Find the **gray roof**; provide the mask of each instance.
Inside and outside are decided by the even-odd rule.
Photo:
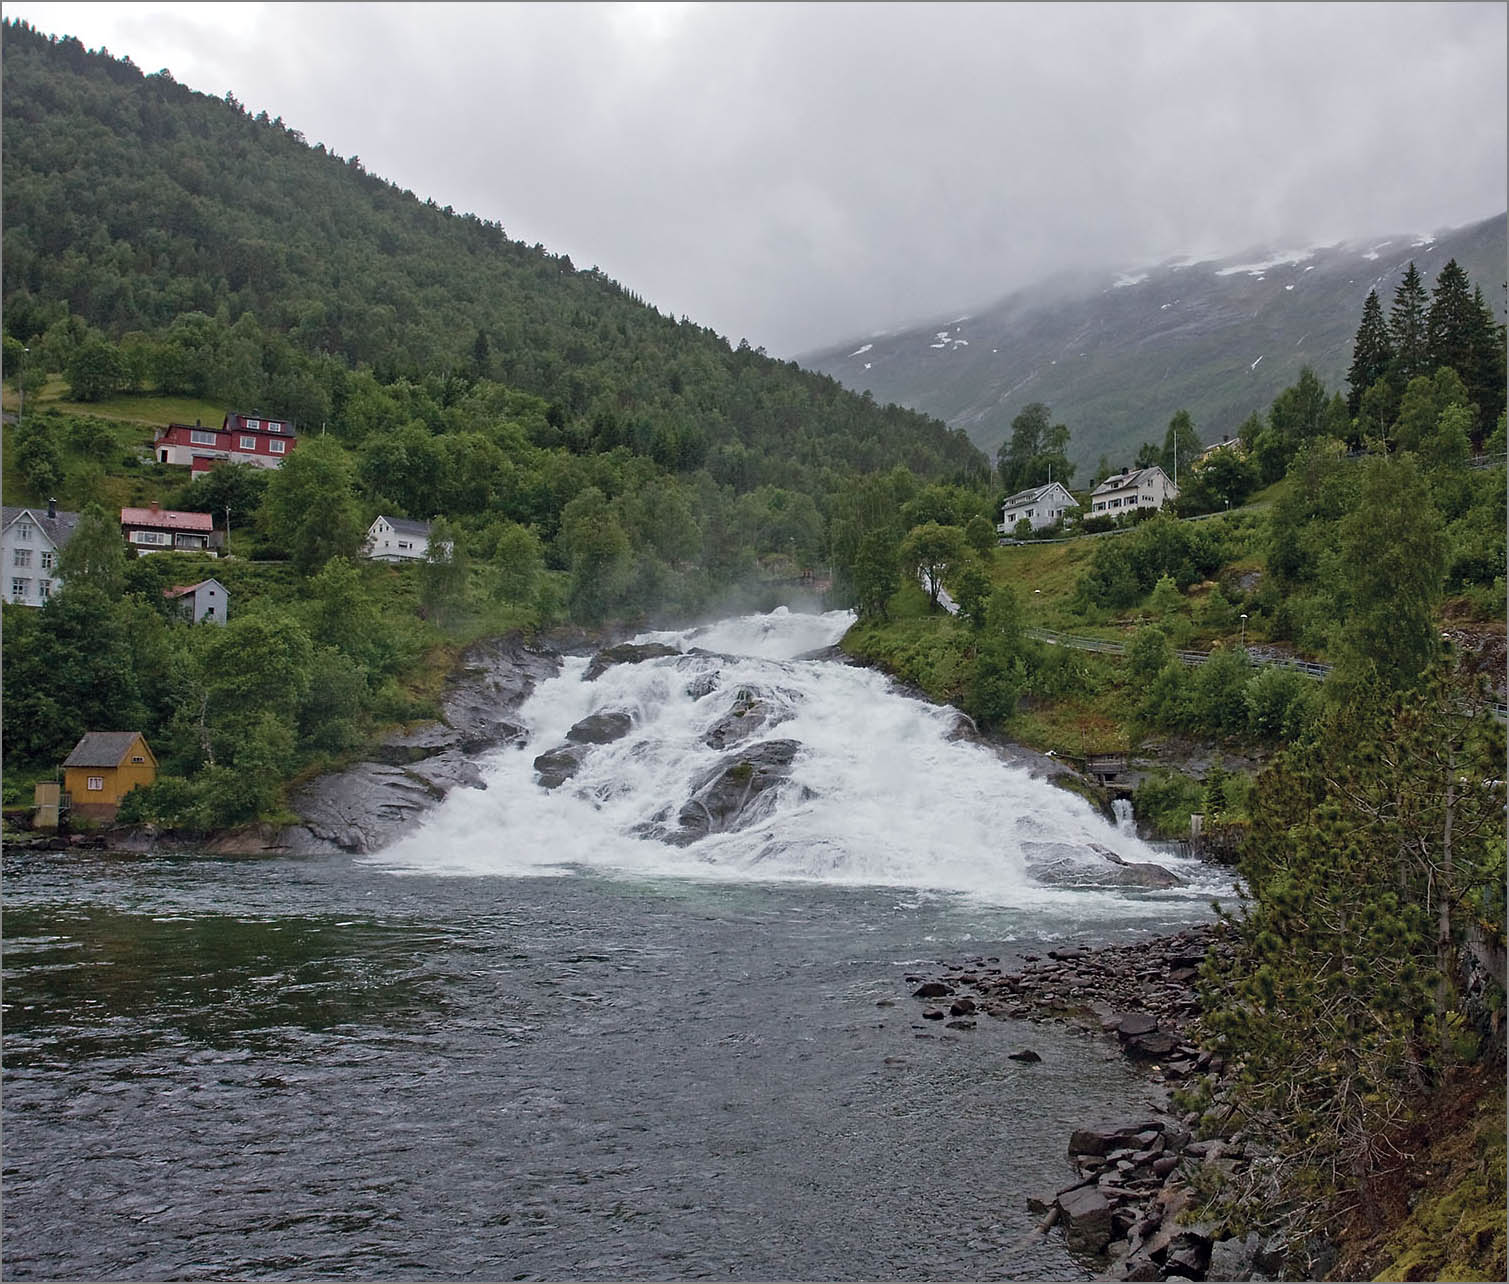
[[[1140,487],[1144,477],[1156,471],[1162,473],[1161,467],[1155,465],[1147,468],[1132,470],[1107,477],[1094,490],[1094,494],[1134,487]]]
[[[60,549],[71,539],[79,520],[79,513],[58,510],[55,516],[49,516],[46,507],[21,507],[3,506],[0,510],[0,528],[8,529],[14,521],[24,514],[29,514],[34,522],[46,533],[56,548]]]
[[[428,536],[430,531],[430,522],[380,515],[378,519],[386,521],[395,532],[402,534]]]
[[[1044,493],[1057,487],[1067,490],[1061,483],[1050,482],[1039,486],[1018,492],[1006,498],[1003,502],[1003,507],[1007,508],[1016,507],[1025,503],[1036,502]]]
[[[63,767],[116,767],[122,762],[131,746],[141,734],[136,731],[91,732],[84,735],[63,763]]]

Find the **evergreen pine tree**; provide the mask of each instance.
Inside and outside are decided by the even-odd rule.
[[[1470,369],[1460,371],[1472,399],[1480,409],[1473,433],[1474,442],[1479,442],[1504,411],[1506,404],[1506,332],[1483,297],[1479,286],[1473,296],[1474,317],[1471,344]]]
[[[1347,375],[1348,387],[1347,409],[1350,417],[1357,418],[1364,392],[1387,373],[1395,354],[1376,290],[1369,293],[1364,305],[1361,322],[1354,343],[1353,359]]]
[[[1455,369],[1465,380],[1471,373],[1474,335],[1479,323],[1479,316],[1470,293],[1467,274],[1453,258],[1440,270],[1426,318],[1426,348],[1429,374],[1444,366]]]
[[[1427,371],[1428,357],[1426,334],[1426,291],[1412,260],[1403,278],[1396,290],[1390,314],[1390,333],[1395,355],[1395,370],[1401,386],[1412,378]]]

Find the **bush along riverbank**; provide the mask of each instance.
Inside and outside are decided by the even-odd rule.
[[[981,1018],[1063,1022],[1114,1043],[1155,1089],[1152,1107],[1141,1117],[1067,1130],[1065,1184],[1028,1198],[1028,1209],[1041,1218],[1036,1234],[1062,1234],[1067,1247],[1100,1278],[1116,1280],[1413,1279],[1496,1280],[1505,1278],[1505,1099],[1501,1076],[1480,1065],[1450,1076],[1433,1097],[1434,1112],[1392,1140],[1402,1161],[1368,1207],[1337,1218],[1328,1233],[1287,1230],[1298,1194],[1260,1128],[1246,1127],[1235,1101],[1243,1066],[1212,1050],[1201,993],[1201,977],[1211,963],[1229,966],[1238,954],[1223,924],[1215,923],[1134,945],[1047,950],[1046,956],[1024,954],[1016,971],[988,958],[969,958],[904,977],[922,1018],[966,1032]],[[1011,1059],[1029,1063],[1042,1060],[1031,1048],[1019,1049]]]

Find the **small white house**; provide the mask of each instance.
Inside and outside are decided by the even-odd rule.
[[[3,562],[3,573],[0,577],[0,596],[4,601],[36,607],[42,606],[61,585],[58,569],[59,553],[73,535],[79,520],[79,513],[59,511],[54,500],[44,509],[5,506],[0,512],[0,558]]]
[[[1178,489],[1159,466],[1122,472],[1108,477],[1095,488],[1091,496],[1091,516],[1117,516],[1129,510],[1144,508],[1160,509],[1178,495]]]
[[[371,559],[388,561],[421,560],[426,557],[429,545],[430,524],[426,522],[379,515],[369,529],[366,541],[366,554]]]
[[[1018,523],[1025,518],[1036,531],[1056,523],[1070,514],[1078,513],[1081,507],[1062,483],[1052,482],[1045,485],[1018,492],[1004,500],[1002,520],[998,527],[1001,534],[1010,535]]]
[[[210,578],[188,586],[177,586],[164,590],[165,597],[176,604],[183,615],[196,624],[203,620],[224,625],[229,616],[229,596],[227,590],[218,580]]]

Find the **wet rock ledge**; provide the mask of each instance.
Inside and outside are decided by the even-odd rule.
[[[1198,926],[1150,942],[1093,949],[1066,947],[1022,956],[1023,968],[1009,972],[993,956],[947,964],[932,975],[907,974],[912,996],[923,1004],[922,1016],[961,1031],[973,1028],[977,1016],[1072,1023],[1116,1043],[1164,1094],[1147,1117],[1111,1126],[1076,1128],[1067,1139],[1066,1154],[1076,1176],[1061,1189],[1028,1199],[1028,1210],[1040,1217],[1039,1234],[1060,1229],[1070,1250],[1099,1266],[1102,1278],[1118,1280],[1257,1280],[1278,1278],[1284,1263],[1280,1245],[1255,1234],[1235,1238],[1222,1224],[1181,1220],[1194,1203],[1193,1186],[1216,1173],[1239,1181],[1264,1152],[1239,1131],[1214,1136],[1196,1111],[1180,1114],[1166,1102],[1168,1089],[1196,1076],[1209,1076],[1219,1091],[1228,1071],[1222,1059],[1198,1047],[1199,1002],[1194,984],[1207,950],[1224,948],[1214,926]],[[1041,1060],[1030,1048],[1009,1055],[1020,1061]]]
[[[295,794],[290,802],[303,824],[283,829],[269,845],[293,852],[369,852],[382,848],[415,824],[423,813],[457,787],[486,788],[473,757],[510,743],[522,743],[527,733],[511,717],[539,683],[558,674],[563,656],[548,646],[527,643],[518,635],[482,641],[464,651],[460,668],[450,679],[442,704],[443,720],[387,738],[369,760],[316,779]]]

